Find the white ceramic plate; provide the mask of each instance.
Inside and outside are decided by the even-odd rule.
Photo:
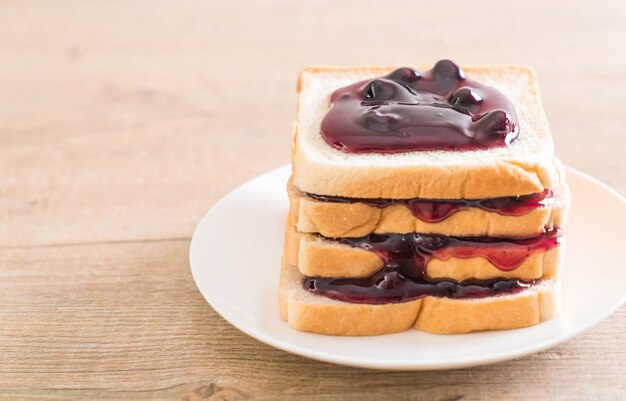
[[[336,337],[300,332],[290,328],[279,316],[277,291],[284,227],[288,206],[285,185],[290,174],[290,167],[286,166],[266,173],[242,185],[220,200],[203,218],[196,230],[191,243],[190,260],[192,274],[199,289],[211,306],[229,322],[242,331],[265,343],[288,352],[323,361],[367,368],[413,370],[458,368],[503,361],[546,349],[569,339],[594,325],[619,308],[626,300],[626,272],[623,255],[626,223],[626,200],[606,185],[587,175],[572,169],[566,170],[574,198],[568,223],[568,249],[563,277],[563,310],[556,319],[529,328],[455,335],[434,335],[412,329],[402,333],[371,337]],[[596,281],[590,282],[589,275],[593,275]]]

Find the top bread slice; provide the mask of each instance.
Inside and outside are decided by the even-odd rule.
[[[523,66],[489,66],[463,67],[467,77],[498,89],[512,101],[518,118],[520,132],[519,137],[508,146],[479,150],[453,151],[419,151],[390,154],[364,153],[347,153],[329,146],[320,135],[320,125],[330,106],[329,97],[333,91],[358,81],[379,77],[393,71],[397,66],[383,67],[310,67],[301,71],[298,82],[299,93],[297,119],[294,129],[292,144],[293,182],[300,190],[313,194],[362,198],[408,199],[413,198],[442,199],[479,199],[530,194],[557,187],[565,180],[561,163],[555,158],[552,139],[540,98],[536,74],[533,69]],[[429,66],[417,66],[418,71],[427,70]]]

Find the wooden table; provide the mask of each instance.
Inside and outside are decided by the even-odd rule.
[[[377,372],[318,363],[271,348],[237,331],[212,310],[194,287],[188,264],[190,234],[205,211],[224,194],[249,178],[289,161],[289,124],[295,116],[295,82],[298,69],[309,64],[388,64],[429,63],[448,56],[462,63],[526,63],[537,67],[558,153],[564,162],[587,172],[626,193],[624,109],[626,105],[626,2],[510,2],[454,2],[293,2],[119,1],[5,1],[0,5],[0,400],[249,400],[473,400],[477,399],[626,400],[626,313],[623,309],[588,332],[547,352],[496,365],[444,372]]]

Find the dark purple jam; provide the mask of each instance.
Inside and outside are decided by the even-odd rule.
[[[364,203],[372,207],[383,208],[395,204],[402,204],[408,207],[416,218],[429,223],[436,223],[444,220],[458,211],[467,209],[471,207],[508,216],[519,216],[536,209],[550,205],[553,200],[553,193],[549,189],[540,193],[518,196],[471,200],[419,199],[420,198],[400,200],[386,199],[351,198],[320,195],[307,193],[306,196],[321,202],[350,203]]]
[[[470,282],[458,283],[449,280],[433,281],[406,278],[396,269],[385,267],[370,277],[364,278],[347,278],[339,279],[304,277],[303,284],[305,289],[316,294],[344,302],[371,304],[381,304],[405,302],[421,298],[426,296],[443,297],[458,299],[477,298],[516,293],[533,285],[536,281],[510,280],[475,280]]]
[[[321,136],[331,147],[350,153],[394,153],[425,150],[467,150],[506,146],[516,139],[519,132],[516,114],[512,104],[506,96],[496,89],[466,78],[463,70],[450,60],[441,60],[430,70],[420,73],[408,67],[398,69],[383,77],[359,82],[336,90],[330,97],[331,107],[321,123]]]
[[[348,302],[376,304],[394,302],[403,302],[427,296],[458,298],[475,298],[514,293],[530,286],[534,281],[524,281],[512,279],[472,280],[460,283],[449,280],[432,280],[427,275],[426,266],[431,258],[446,260],[451,257],[463,258],[484,257],[502,271],[510,271],[520,266],[532,253],[550,250],[559,245],[559,239],[562,234],[559,230],[551,230],[537,237],[525,239],[503,239],[486,237],[474,238],[464,238],[435,235],[405,234],[373,234],[358,238],[339,238],[334,240],[344,244],[374,252],[383,259],[386,266],[368,278],[331,278],[305,277],[303,281],[304,288],[317,294]]]

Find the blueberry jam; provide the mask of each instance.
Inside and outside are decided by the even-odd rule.
[[[320,202],[351,203],[364,203],[372,207],[383,208],[395,204],[402,204],[408,207],[416,218],[429,223],[436,223],[444,220],[458,211],[473,207],[507,216],[520,216],[539,208],[549,206],[553,200],[553,193],[549,189],[540,193],[518,196],[471,200],[422,199],[418,198],[401,200],[386,199],[349,198],[310,194],[305,195]]]
[[[334,240],[344,244],[374,252],[383,259],[385,266],[368,278],[331,278],[305,277],[303,281],[304,288],[317,294],[348,302],[376,304],[407,301],[427,296],[458,298],[475,298],[514,293],[532,285],[535,281],[497,279],[487,280],[470,280],[460,283],[449,280],[433,280],[427,277],[426,266],[431,258],[446,260],[451,257],[463,258],[484,257],[502,271],[510,271],[520,266],[528,256],[536,252],[547,251],[559,245],[559,239],[562,234],[559,230],[550,230],[537,237],[528,239],[468,238],[449,237],[437,235],[403,234],[373,234],[358,238],[339,238]]]
[[[406,278],[395,269],[386,267],[368,278],[348,279],[336,279],[305,277],[303,283],[305,289],[316,294],[344,302],[370,304],[381,304],[405,302],[428,296],[443,297],[458,299],[477,298],[516,293],[532,286],[536,281],[510,280],[476,280],[471,282],[457,283],[449,280],[437,281],[414,280]]]
[[[350,153],[394,153],[424,150],[467,150],[506,146],[516,139],[519,132],[516,114],[512,104],[507,97],[496,89],[466,78],[463,70],[450,60],[441,60],[430,70],[420,73],[408,67],[398,69],[383,77],[362,81],[339,89],[332,93],[330,99],[331,107],[321,123],[321,136],[331,147]]]

